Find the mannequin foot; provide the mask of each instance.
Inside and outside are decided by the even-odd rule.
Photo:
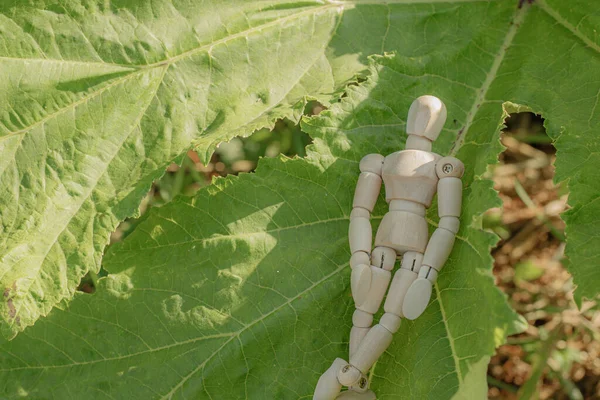
[[[323,373],[319,379],[313,396],[313,400],[334,400],[340,392],[342,388],[342,386],[338,379],[338,373],[348,364],[344,359],[336,358],[328,370]]]
[[[319,379],[314,393],[313,400],[357,399],[371,400],[375,398],[371,391],[368,390],[368,381],[366,376],[358,369],[342,359],[337,358],[330,367]],[[349,388],[349,390],[339,395],[343,385]]]
[[[339,371],[337,375],[339,382],[344,386],[350,387],[355,386],[359,386],[366,389],[367,385],[366,377],[364,377],[360,370],[350,364],[346,363]]]

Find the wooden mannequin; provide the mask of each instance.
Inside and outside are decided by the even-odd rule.
[[[444,157],[431,152],[432,142],[439,136],[446,119],[446,107],[439,98],[426,95],[415,100],[410,107],[407,122],[407,139],[405,149],[384,157],[378,154],[367,155],[360,162],[360,174],[356,188],[350,220],[349,237],[351,253],[351,288],[356,307],[350,336],[349,363],[339,357],[320,378],[315,391],[314,400],[352,399],[375,400],[375,394],[368,389],[367,372],[391,343],[393,335],[399,328],[402,317],[413,320],[423,313],[431,297],[432,286],[452,249],[458,228],[461,207],[463,163],[454,157]],[[383,180],[390,209],[381,222],[375,238],[375,247],[372,251],[372,231],[369,218],[379,194]],[[437,190],[439,226],[429,239],[425,216],[426,209],[430,206]],[[390,286],[384,306],[385,313],[377,325],[372,327],[373,317],[380,307],[388,286]],[[392,272],[397,256],[402,256],[401,266],[392,278]],[[340,394],[343,385],[350,389]]]

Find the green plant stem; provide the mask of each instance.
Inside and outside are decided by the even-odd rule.
[[[551,368],[549,374],[559,380],[561,387],[562,391],[572,400],[583,400],[584,398],[581,392],[577,386],[569,379],[563,375],[560,371],[556,371]]]
[[[487,375],[487,381],[489,385],[494,386],[507,391],[511,393],[517,393],[519,389],[515,386],[502,381],[495,378],[489,375]]]
[[[544,340],[535,356],[530,377],[518,391],[518,400],[528,400],[537,398],[538,388],[538,384],[547,365],[548,360],[554,348],[555,344],[558,339],[561,326],[559,323],[551,332],[548,337]]]
[[[97,288],[98,286],[98,277],[97,273],[92,270],[89,271],[89,276],[92,281],[94,288]]]
[[[524,336],[526,337],[508,337],[506,343],[510,345],[520,345],[533,343],[541,341],[539,337],[528,336]]]

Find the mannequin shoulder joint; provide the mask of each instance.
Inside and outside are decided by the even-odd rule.
[[[361,159],[359,166],[361,172],[369,172],[374,173],[381,176],[384,159],[383,155],[377,154],[368,154]]]
[[[464,164],[458,159],[454,157],[442,157],[436,164],[436,174],[440,179],[444,178],[449,177],[461,178],[464,173]]]

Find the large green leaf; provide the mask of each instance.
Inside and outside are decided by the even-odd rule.
[[[80,1],[34,1],[0,2],[0,237],[0,332],[9,338],[50,311],[58,302],[70,298],[84,273],[98,269],[107,239],[120,221],[136,213],[142,197],[170,163],[194,144],[206,161],[217,144],[236,135],[246,135],[282,117],[298,120],[308,94],[326,103],[365,66],[366,55],[381,51],[386,28],[369,19],[370,10],[356,11],[352,3],[272,1],[249,2],[241,1]]]
[[[79,295],[65,311],[56,310],[0,349],[6,350],[0,380],[5,383],[5,395],[26,393],[34,398],[50,391],[55,398],[81,397],[154,398],[288,399],[309,397],[317,379],[336,356],[345,356],[353,304],[348,288],[349,273],[347,235],[349,213],[360,160],[365,151],[387,153],[402,147],[404,123],[395,110],[406,110],[420,87],[411,89],[413,78],[397,77],[395,57],[385,57],[373,69],[368,83],[350,88],[344,101],[303,126],[316,139],[306,159],[263,159],[256,173],[219,180],[193,198],[181,198],[153,212],[124,242],[112,248],[104,263],[110,274],[101,281],[96,295]],[[436,299],[416,323],[404,323],[391,350],[376,367],[374,387],[382,397],[404,395],[408,398],[448,398],[461,389],[469,399],[485,396],[485,372],[489,355],[506,333],[514,331],[515,317],[491,278],[489,247],[496,239],[469,223],[497,200],[489,182],[476,178],[499,151],[498,132],[500,117],[486,134],[471,135],[473,142],[491,147],[488,153],[459,153],[472,168],[465,177],[464,223],[458,242],[436,290]],[[447,153],[455,142],[456,130],[446,129],[437,150]],[[386,210],[382,200],[372,216],[376,226]],[[457,104],[449,103],[450,115],[465,120]],[[448,87],[435,93],[451,99],[453,89]],[[425,81],[426,90],[436,90]],[[467,105],[472,99],[458,100]]]
[[[375,58],[368,81],[348,88],[346,97],[327,112],[302,124],[315,140],[306,159],[264,159],[255,173],[219,180],[193,198],[182,198],[152,213],[125,242],[111,249],[105,264],[111,275],[101,280],[96,295],[78,294],[66,310],[56,310],[12,341],[0,346],[0,395],[6,398],[163,398],[286,399],[309,398],[318,377],[335,357],[346,357],[352,307],[349,286],[347,227],[353,189],[358,172],[357,161],[368,152],[390,153],[403,147],[405,114],[412,99],[427,92],[441,97],[448,106],[449,122],[434,150],[457,155],[467,165],[462,225],[454,250],[436,285],[436,296],[423,316],[413,323],[405,320],[392,346],[375,367],[372,386],[380,398],[483,399],[488,356],[505,335],[518,329],[518,322],[492,281],[489,248],[496,239],[478,229],[481,212],[499,203],[490,183],[481,177],[500,151],[499,128],[507,112],[529,107],[547,117],[547,127],[558,148],[557,176],[569,180],[572,210],[567,216],[571,268],[583,296],[594,296],[599,278],[592,261],[598,257],[598,239],[593,217],[599,211],[593,181],[597,173],[598,144],[592,132],[600,123],[596,110],[600,81],[591,74],[599,69],[597,30],[600,5],[537,1],[519,8],[513,2],[478,2],[378,5],[370,1],[345,13],[338,34],[362,20],[372,22],[374,30],[385,27],[383,48],[397,53]],[[372,217],[375,227],[386,210],[382,198]],[[357,30],[354,43],[372,39]],[[437,219],[433,209],[428,218],[433,228]]]

